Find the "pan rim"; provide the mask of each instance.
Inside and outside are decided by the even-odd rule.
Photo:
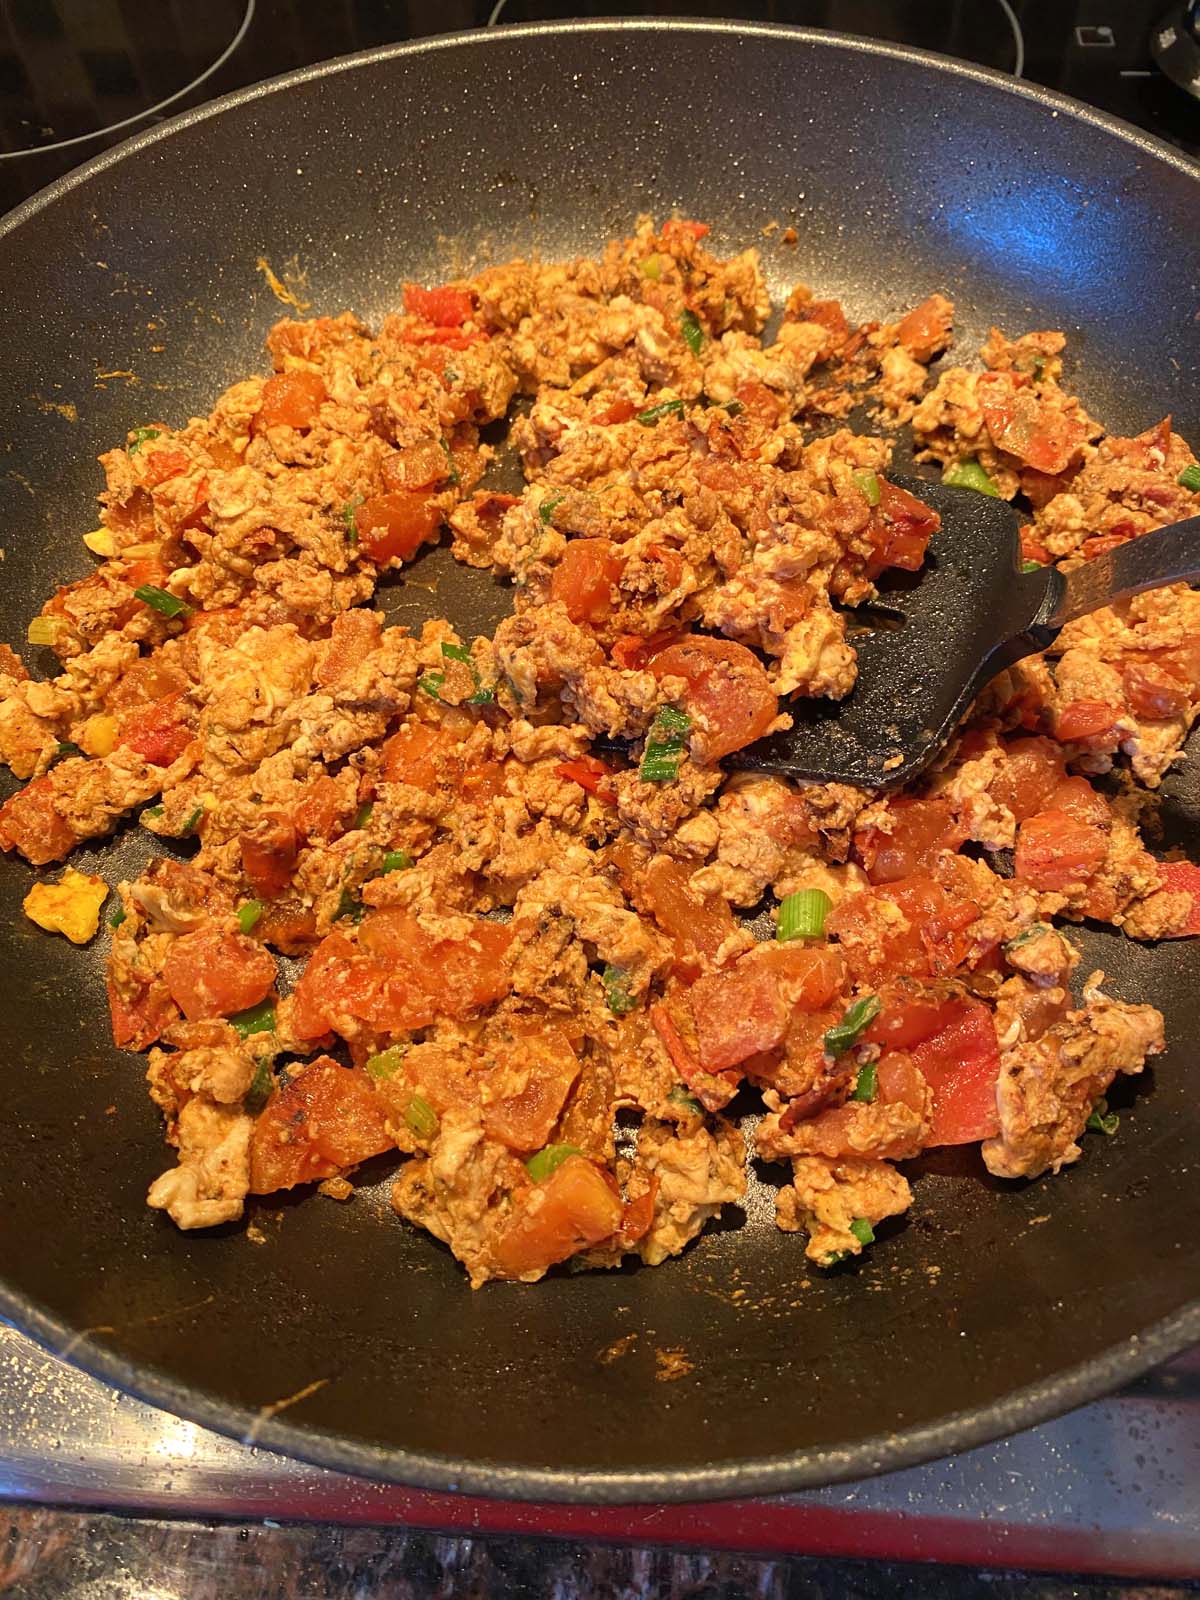
[[[717,1500],[798,1490],[896,1470],[973,1448],[1060,1415],[1143,1374],[1200,1340],[1200,1297],[1099,1355],[981,1407],[960,1410],[918,1427],[869,1436],[848,1446],[811,1447],[772,1457],[744,1457],[713,1466],[591,1471],[461,1462],[431,1452],[388,1449],[327,1430],[256,1414],[95,1344],[41,1304],[0,1281],[0,1314],[53,1353],[119,1390],[226,1436],[328,1469],[428,1491],[466,1493],[491,1498],[588,1505]],[[694,33],[741,41],[762,38],[791,46],[850,51],[914,64],[1034,102],[1045,110],[1097,128],[1199,184],[1200,168],[1163,140],[1050,89],[929,51],[824,30],[738,21],[651,17],[515,25],[473,30],[369,49],[284,73],[189,109],[102,152],[45,187],[0,220],[0,240],[101,172],[194,126],[267,96],[360,67],[457,48],[572,34]]]

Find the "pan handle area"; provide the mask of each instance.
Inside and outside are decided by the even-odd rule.
[[[1050,623],[1056,630],[1072,620],[1143,591],[1175,583],[1200,581],[1200,517],[1191,518],[1136,538],[1064,575],[1063,592]]]

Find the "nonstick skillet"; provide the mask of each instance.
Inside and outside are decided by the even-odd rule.
[[[809,1275],[797,1242],[774,1228],[769,1183],[672,1264],[471,1290],[444,1249],[391,1217],[386,1160],[369,1169],[353,1203],[266,1201],[245,1230],[182,1235],[143,1202],[165,1155],[139,1062],[106,1044],[102,938],[83,954],[38,932],[19,912],[29,872],[0,862],[0,1009],[4,1030],[0,1309],[52,1348],[172,1412],[325,1464],[430,1487],[575,1500],[676,1499],[778,1490],[889,1468],[984,1441],[1090,1398],[1200,1338],[1200,950],[1187,941],[1146,949],[1099,930],[1084,933],[1085,959],[1107,970],[1114,993],[1162,1006],[1172,1047],[1127,1094],[1121,1130],[1058,1179],[1022,1185],[988,1179],[972,1151],[924,1158],[912,1213],[859,1266]],[[758,241],[776,297],[801,278],[861,316],[893,314],[940,288],[958,303],[958,350],[973,350],[991,325],[1068,330],[1071,384],[1114,432],[1138,432],[1170,411],[1185,437],[1200,437],[1200,172],[1149,138],[1052,94],[921,53],[811,32],[729,24],[607,23],[509,29],[383,50],[293,74],[177,118],[71,174],[0,224],[3,402],[0,636],[17,643],[45,593],[86,570],[99,452],[152,415],[183,420],[260,362],[262,338],[282,309],[256,263],[268,261],[319,314],[352,307],[370,321],[395,304],[403,278],[433,282],[491,259],[595,251],[644,210],[705,218],[720,252]],[[507,605],[504,588],[434,552],[384,599],[396,621],[445,612],[467,631],[489,629]],[[1187,768],[1163,785],[1163,841],[1200,853],[1200,802]],[[148,843],[132,828],[109,845],[81,849],[85,869],[132,877]]]

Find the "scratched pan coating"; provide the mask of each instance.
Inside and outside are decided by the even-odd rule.
[[[1024,1427],[1121,1382],[1200,1337],[1200,1111],[1194,1089],[1200,961],[1189,943],[1148,951],[1095,931],[1084,942],[1118,994],[1162,1005],[1173,1047],[1124,1098],[1122,1128],[1058,1179],[1024,1186],[988,1179],[971,1151],[926,1158],[910,1218],[887,1226],[863,1264],[825,1276],[805,1272],[800,1242],[775,1230],[768,1182],[677,1262],[472,1291],[443,1247],[390,1218],[385,1160],[353,1201],[256,1204],[259,1244],[239,1228],[186,1236],[143,1205],[147,1185],[168,1158],[138,1060],[106,1044],[101,941],[82,954],[22,921],[25,868],[0,867],[0,992],[5,1040],[0,1309],[53,1348],[168,1410],[328,1465],[426,1486],[529,1498],[653,1501],[780,1490],[902,1465]],[[378,52],[292,75],[176,120],[98,159],[24,207],[0,227],[3,405],[0,637],[18,641],[45,592],[88,567],[78,536],[92,526],[97,453],[140,422],[203,412],[225,384],[260,365],[263,335],[280,311],[255,263],[305,275],[313,315],[353,307],[370,320],[394,304],[403,278],[430,280],[519,253],[595,251],[643,210],[709,219],[718,252],[756,241],[766,223],[795,224],[800,243],[760,240],[776,295],[801,278],[844,300],[852,316],[890,315],[941,288],[958,303],[960,349],[975,347],[990,324],[1068,330],[1071,381],[1115,431],[1136,432],[1170,410],[1184,435],[1199,435],[1198,173],[1148,138],[1058,97],[922,54],[800,31],[717,24],[604,23],[504,30]],[[465,628],[489,626],[506,605],[504,589],[434,554],[386,597],[393,617],[446,612]],[[1184,776],[1166,784],[1165,837],[1200,847],[1195,793]],[[79,856],[109,878],[135,867],[146,846],[133,831]]]

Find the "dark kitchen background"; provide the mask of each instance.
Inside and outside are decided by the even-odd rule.
[[[735,1505],[622,1509],[507,1506],[355,1482],[242,1447],[110,1392],[0,1325],[0,1596],[65,1597],[301,1595],[540,1595],[839,1596],[1122,1596],[1142,1600],[1181,1593],[1200,1572],[1200,1350],[1116,1396],[995,1446],[867,1482]],[[1066,92],[1127,120],[1200,159],[1200,5],[1133,0],[649,0],[642,6],[550,0],[0,0],[0,210],[7,209],[102,149],[188,106],[310,62],[386,43],[483,26],[613,14],[730,17],[828,28],[938,50]],[[905,1563],[939,1561],[937,1572]]]

